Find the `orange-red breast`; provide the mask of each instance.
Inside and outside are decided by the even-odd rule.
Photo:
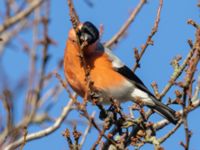
[[[78,36],[81,42],[86,41],[88,42],[88,46],[84,50],[84,55],[86,62],[90,67],[90,77],[93,82],[94,87],[98,92],[102,98],[102,103],[109,103],[110,96],[111,97],[121,102],[130,100],[138,103],[138,99],[143,104],[149,107],[157,112],[162,115],[171,122],[175,124],[178,120],[175,115],[175,111],[159,101],[147,88],[144,84],[127,66],[123,64],[121,60],[116,56],[107,48],[102,45],[99,40],[99,33],[97,28],[93,24],[89,22],[84,23],[79,25],[79,34]],[[81,63],[81,60],[79,56],[80,51],[76,36],[74,29],[70,29],[69,33],[65,51],[64,60],[64,72],[67,80],[75,92],[76,91],[80,96],[84,97],[85,93],[87,89],[85,78],[85,73]]]

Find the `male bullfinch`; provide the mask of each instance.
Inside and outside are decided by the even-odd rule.
[[[84,23],[79,25],[78,37],[81,43],[84,41],[87,41],[88,45],[84,50],[84,55],[86,62],[86,64],[90,66],[90,77],[92,82],[94,83],[93,86],[99,93],[103,103],[109,103],[111,97],[121,102],[131,100],[137,103],[143,104],[147,106],[157,112],[163,116],[171,122],[175,124],[177,123],[178,119],[175,114],[175,111],[159,101],[147,88],[141,80],[116,56],[107,48],[100,43],[99,38],[99,32],[97,28],[93,24],[89,22]],[[88,92],[86,83],[85,78],[85,72],[83,68],[79,53],[80,52],[80,48],[77,42],[77,37],[73,28],[69,32],[67,41],[66,46],[64,58],[64,72],[67,79],[73,90],[77,92],[80,96],[84,97],[86,91]]]

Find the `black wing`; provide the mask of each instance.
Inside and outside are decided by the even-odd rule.
[[[144,84],[127,66],[123,64],[121,60],[111,52],[108,48],[104,48],[104,51],[108,54],[109,58],[112,63],[114,69],[119,73],[129,80],[138,88],[152,96],[152,97],[156,99],[155,97],[148,89]]]
[[[132,82],[135,86],[143,91],[144,91],[155,98],[155,97],[148,89],[144,84],[128,67],[124,65],[124,66],[119,68],[115,68],[117,72],[121,74]]]

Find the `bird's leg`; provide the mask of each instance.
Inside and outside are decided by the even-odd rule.
[[[107,110],[105,110],[105,109],[101,103],[100,103],[102,100],[101,94],[100,93],[96,91],[92,91],[91,93],[90,91],[90,96],[93,104],[95,104],[100,110],[99,118],[102,120],[104,120],[108,115]]]
[[[121,127],[124,128],[128,128],[133,126],[138,125],[139,121],[138,119],[136,120],[132,118],[126,118],[125,122],[124,120]]]
[[[100,110],[99,118],[103,121],[104,121],[104,127],[107,129],[109,129],[112,125],[114,121],[115,121],[117,117],[117,113],[116,113],[112,110],[114,109],[112,105],[110,107],[108,110],[105,109],[101,103],[102,99],[101,101],[102,97],[100,96],[101,94],[97,92],[91,92],[90,94],[93,104],[95,104]]]
[[[113,118],[111,119],[116,121],[117,119],[117,115],[116,106],[112,103],[108,109],[106,111],[104,108],[104,110],[100,112],[100,116],[98,117],[102,120],[105,120],[107,118]]]

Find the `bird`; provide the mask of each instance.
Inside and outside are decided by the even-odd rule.
[[[85,71],[82,65],[82,62],[80,58],[80,45],[85,41],[88,43],[87,47],[83,49],[84,59],[85,57],[85,63],[89,66],[90,70],[90,78],[93,84],[93,86],[98,92],[101,97],[100,103],[105,104],[109,104],[111,97],[122,103],[122,102],[131,101],[135,102],[137,104],[141,104],[146,106],[150,108],[161,115],[165,118],[171,123],[176,124],[178,120],[176,116],[176,111],[164,104],[153,95],[150,91],[144,84],[141,79],[128,68],[111,50],[107,48],[101,43],[100,39],[100,35],[98,30],[94,24],[88,21],[78,24],[78,35],[73,28],[69,30],[66,46],[64,54],[64,73],[67,81],[72,88],[79,96],[83,97],[88,92],[87,85],[85,78]]]

